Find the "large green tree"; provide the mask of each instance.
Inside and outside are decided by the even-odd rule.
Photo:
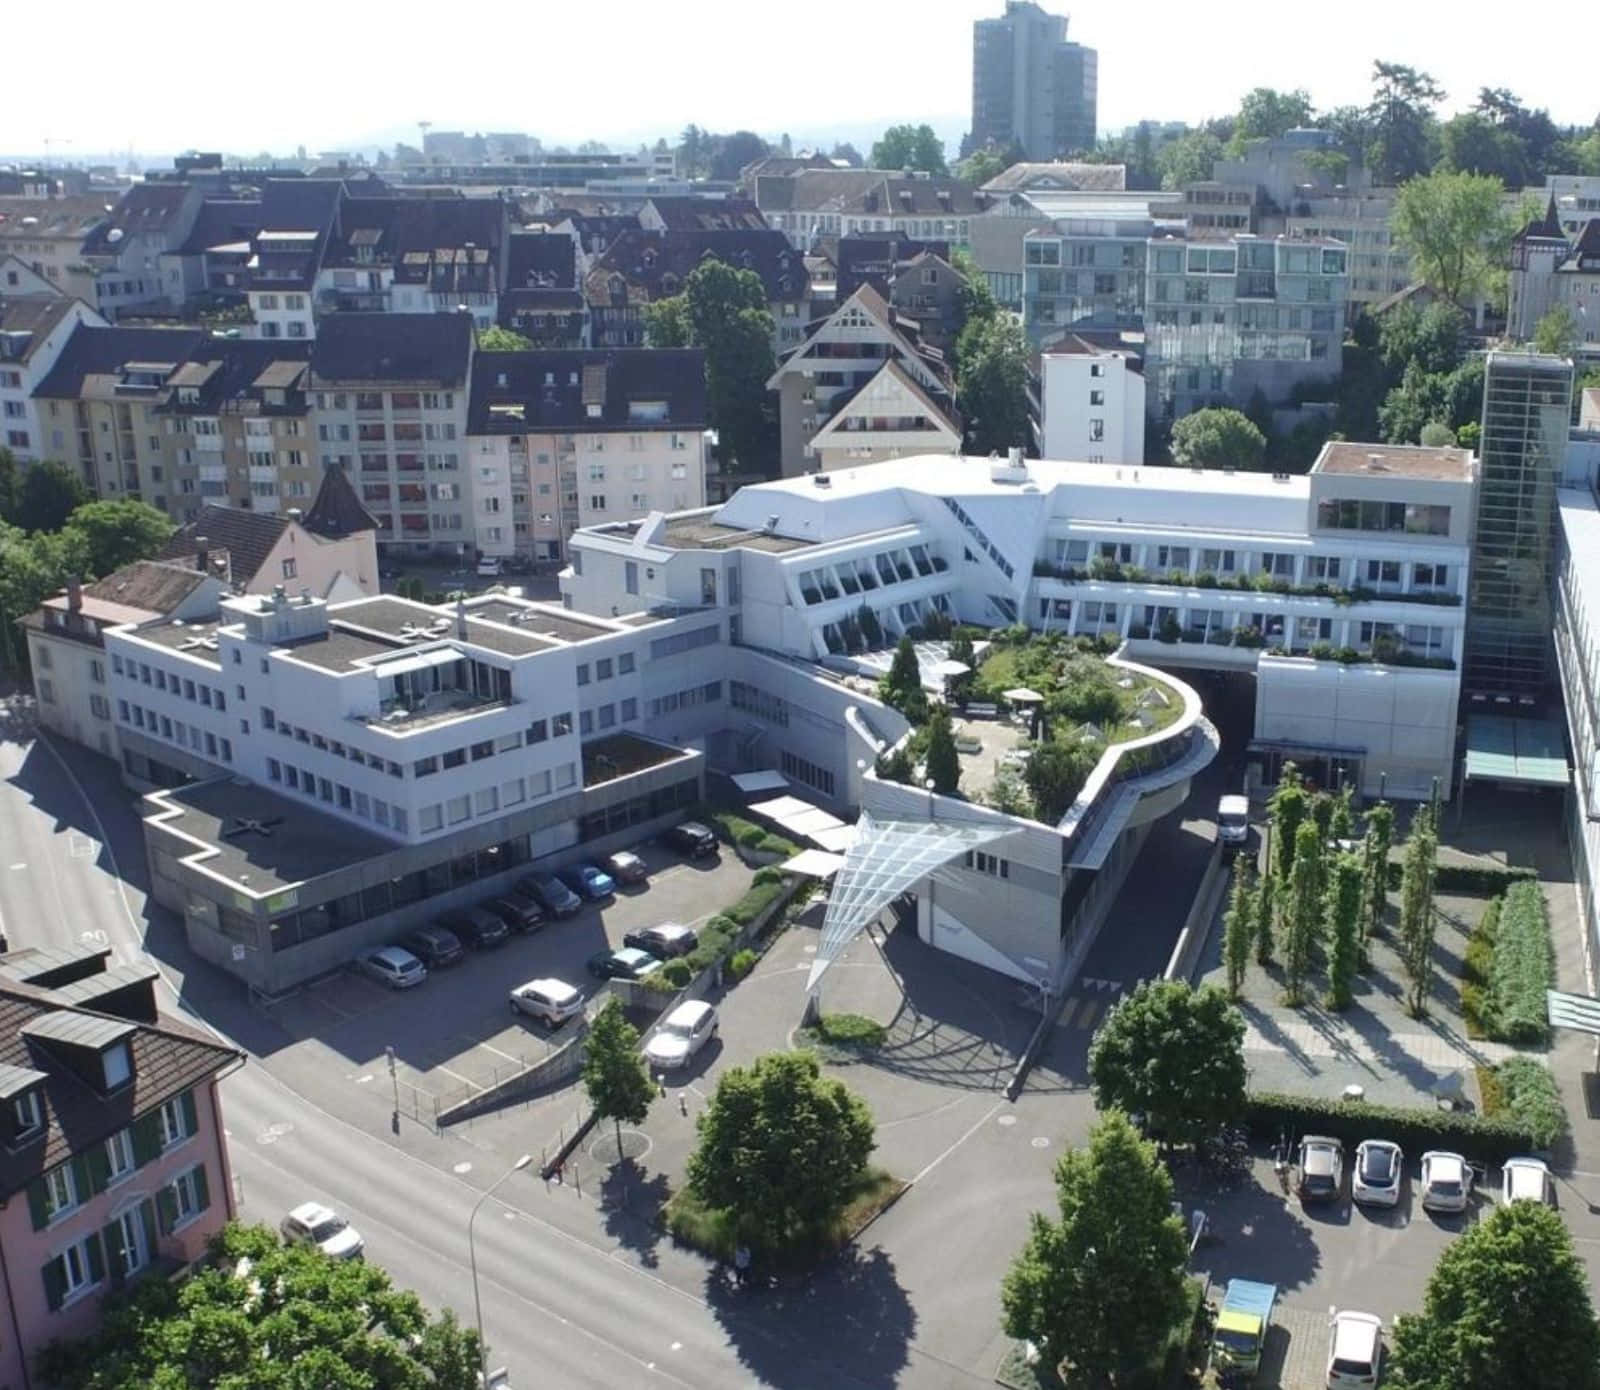
[[[1293,762],[1282,763],[1278,785],[1269,801],[1270,850],[1272,857],[1272,871],[1279,880],[1286,882],[1291,871],[1297,849],[1296,833],[1308,813],[1310,802],[1298,769]]]
[[[1052,737],[1035,747],[1023,769],[1023,777],[1032,798],[1037,819],[1045,824],[1056,825],[1071,807],[1105,750],[1102,742],[1076,737],[1075,732]]]
[[[1324,936],[1328,943],[1328,988],[1326,1002],[1329,1009],[1342,1010],[1350,1006],[1354,978],[1359,961],[1359,941],[1363,862],[1353,853],[1340,853],[1332,863],[1325,898]]]
[[[907,123],[889,127],[871,149],[871,168],[895,172],[907,169],[941,175],[947,172],[943,143],[929,124],[914,125]]]
[[[1443,170],[1412,178],[1398,189],[1390,224],[1396,243],[1410,255],[1414,276],[1449,303],[1468,309],[1479,295],[1489,292],[1505,257],[1513,226],[1502,205],[1503,188],[1497,177]]]
[[[172,535],[174,526],[166,514],[140,500],[91,501],[75,509],[66,525],[84,536],[88,554],[88,573],[102,577],[129,563],[154,556]]]
[[[643,310],[647,345],[653,349],[684,348],[692,345],[693,329],[689,316],[687,298],[680,294],[656,300],[647,304]]]
[[[1415,811],[1403,857],[1398,935],[1402,966],[1408,981],[1407,1006],[1411,1015],[1420,1017],[1424,1014],[1432,977],[1432,954],[1435,926],[1432,904],[1433,879],[1437,852],[1437,839],[1431,808],[1424,807]]]
[[[965,449],[970,454],[1006,453],[1011,447],[1027,445],[1031,431],[1028,397],[1028,347],[1021,326],[1011,314],[996,312],[983,316],[969,315],[956,344],[956,402],[965,422]]]
[[[21,466],[9,448],[0,445],[0,521],[15,525],[15,514],[20,494],[21,478]]]
[[[934,784],[934,790],[943,795],[952,795],[958,790],[961,774],[959,756],[956,748],[948,709],[943,704],[935,705],[930,717],[928,727],[928,740],[925,762],[927,776]]]
[[[1145,1116],[1148,1130],[1168,1143],[1195,1143],[1205,1140],[1243,1112],[1246,1075],[1243,1054],[1244,1021],[1223,992],[1210,984],[1195,990],[1185,981],[1146,980],[1118,1002],[1094,1037],[1087,1060],[1096,1105]]]
[[[1304,982],[1310,966],[1311,954],[1321,919],[1321,905],[1318,891],[1320,846],[1316,823],[1308,817],[1296,829],[1294,859],[1285,884],[1285,892],[1281,907],[1282,946],[1284,959],[1285,1002],[1291,1007],[1298,1007],[1303,1001]]]
[[[747,130],[737,130],[729,134],[717,137],[715,151],[710,162],[710,178],[727,182],[737,180],[744,168],[769,154],[772,147],[760,135]]]
[[[1422,1312],[1399,1317],[1393,1331],[1387,1383],[1394,1390],[1504,1390],[1508,1387],[1560,1387],[1564,1390],[1600,1390],[1600,1328],[1593,1309],[1587,1275],[1558,1213],[1540,1203],[1520,1202],[1498,1207],[1447,1246],[1428,1284]]]
[[[1375,60],[1373,75],[1373,96],[1366,113],[1370,137],[1366,161],[1376,184],[1394,187],[1425,172],[1432,164],[1436,122],[1433,109],[1446,95],[1430,75],[1405,64]]]
[[[1229,997],[1236,1000],[1240,997],[1248,967],[1255,924],[1256,898],[1252,872],[1248,860],[1240,858],[1234,869],[1230,901],[1224,924],[1223,953]]]
[[[58,461],[48,460],[30,465],[23,472],[17,494],[15,514],[7,519],[27,533],[60,531],[74,510],[93,499],[79,474]]]
[[[1535,328],[1534,345],[1537,351],[1544,354],[1563,357],[1572,357],[1576,355],[1580,339],[1579,325],[1571,309],[1564,303],[1555,306],[1542,316]]]
[[[1050,1369],[1069,1368],[1073,1384],[1120,1385],[1127,1374],[1148,1365],[1165,1342],[1184,1307],[1183,1283],[1187,1252],[1182,1220],[1171,1212],[1172,1182],[1151,1144],[1140,1139],[1124,1114],[1114,1110],[1098,1120],[1085,1147],[1065,1152],[1055,1170],[1059,1219],[1034,1213],[1027,1241],[1005,1277],[1000,1294],[1006,1331],[1012,1337],[1032,1341]]]
[[[595,1017],[584,1040],[583,1084],[596,1117],[613,1120],[619,1156],[621,1154],[621,1123],[641,1124],[656,1093],[640,1050],[639,1031],[628,1021],[621,1000],[613,996]]]
[[[16,624],[19,619],[35,610],[44,598],[64,587],[71,577],[84,575],[88,569],[88,543],[82,532],[72,528],[26,535],[19,528],[0,523],[0,668],[14,671],[26,665],[26,643],[21,640]]]
[[[98,1329],[83,1340],[51,1343],[37,1359],[38,1378],[64,1390],[477,1390],[479,1365],[477,1334],[459,1326],[450,1311],[432,1319],[413,1293],[394,1288],[387,1273],[374,1262],[334,1259],[305,1244],[286,1245],[267,1227],[229,1225],[212,1243],[213,1262],[182,1284],[155,1277],[143,1279],[108,1300]],[[234,1273],[243,1258],[251,1262],[248,1275]]]
[[[1202,130],[1188,132],[1164,145],[1155,153],[1155,162],[1160,175],[1162,189],[1175,190],[1187,183],[1211,179],[1214,164],[1224,153],[1222,142],[1215,134]]]
[[[1388,885],[1389,855],[1393,833],[1394,815],[1392,805],[1381,800],[1367,813],[1362,852],[1362,900],[1359,945],[1361,961],[1365,964],[1370,938],[1382,928],[1388,901]]]
[[[1264,458],[1266,439],[1260,428],[1239,410],[1223,407],[1206,407],[1183,417],[1172,426],[1171,451],[1174,463],[1180,467],[1250,469],[1259,468]]]
[[[824,1228],[841,1212],[864,1172],[875,1143],[873,1120],[864,1102],[839,1081],[822,1076],[816,1056],[806,1050],[762,1055],[749,1067],[733,1067],[723,1073],[711,1098],[697,1119],[698,1145],[688,1161],[688,1188],[708,1207],[726,1212],[741,1236],[772,1250]]]
[[[1230,154],[1239,155],[1247,142],[1254,139],[1280,137],[1292,129],[1306,127],[1312,123],[1313,107],[1308,93],[1302,89],[1282,91],[1266,87],[1256,87],[1242,98],[1229,147]]]

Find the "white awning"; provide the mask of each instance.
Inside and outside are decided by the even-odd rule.
[[[462,653],[452,647],[444,647],[409,654],[396,658],[373,663],[369,668],[379,675],[385,677],[393,677],[422,671],[441,666],[453,664],[464,659]]]
[[[877,821],[864,812],[855,828],[856,837],[845,856],[844,865],[835,878],[823,927],[821,942],[807,979],[807,990],[814,990],[827,968],[889,903],[934,871],[972,849],[1013,834],[1017,829],[1011,822],[992,825],[930,821]]]
[[[820,834],[848,827],[842,820],[808,802],[792,796],[785,796],[750,805],[750,811],[772,821],[786,832],[798,838],[818,842]]]
[[[849,825],[844,825],[837,828],[821,830],[811,837],[824,851],[841,855],[845,853],[856,837],[857,827]]]
[[[777,771],[771,769],[760,771],[733,775],[732,780],[739,791],[747,796],[762,793],[787,791],[789,784],[787,778]]]
[[[844,855],[826,853],[822,850],[806,849],[779,866],[784,871],[822,880],[831,878],[845,865]]]

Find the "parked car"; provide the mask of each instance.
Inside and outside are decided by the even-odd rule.
[[[508,924],[498,916],[480,907],[469,907],[446,914],[440,921],[458,935],[465,944],[475,949],[482,949],[503,944],[509,937]]]
[[[558,918],[571,916],[581,910],[583,903],[581,898],[556,876],[549,874],[532,874],[520,879],[516,888],[534,898],[549,912]]]
[[[335,1259],[361,1259],[364,1253],[364,1242],[358,1231],[328,1207],[314,1202],[308,1202],[294,1208],[280,1223],[280,1232],[288,1244],[313,1244],[323,1253]]]
[[[582,898],[591,901],[603,901],[615,893],[615,881],[595,864],[583,863],[561,871],[558,876],[568,887]]]
[[[501,918],[511,931],[524,932],[536,930],[544,925],[546,918],[543,908],[531,898],[515,891],[490,900],[483,904],[484,909]]]
[[[607,857],[604,863],[604,868],[618,884],[635,884],[645,882],[648,876],[648,869],[643,858],[631,851],[620,851]]]
[[[1218,808],[1218,834],[1225,853],[1236,852],[1248,843],[1249,835],[1249,802],[1247,797],[1235,794],[1220,796]]]
[[[1393,1207],[1399,1203],[1403,1174],[1403,1155],[1398,1145],[1386,1140],[1370,1139],[1358,1144],[1352,1176],[1352,1196],[1356,1202],[1379,1206]]]
[[[1473,1173],[1461,1155],[1445,1151],[1428,1151],[1421,1158],[1421,1205],[1426,1211],[1463,1212],[1469,1203],[1473,1180]]]
[[[670,829],[662,836],[667,845],[692,858],[701,858],[715,855],[718,851],[718,840],[709,828],[698,822],[688,821]]]
[[[456,964],[465,957],[461,942],[455,934],[447,928],[434,924],[427,924],[407,934],[400,944],[432,968]]]
[[[591,956],[587,963],[588,971],[600,978],[620,978],[632,980],[641,980],[660,969],[662,961],[644,951],[635,948],[625,947],[617,951],[605,950]]]
[[[639,949],[664,960],[676,956],[687,955],[699,945],[697,933],[691,928],[675,923],[664,923],[625,934],[623,940],[624,946]]]
[[[1371,1387],[1377,1385],[1382,1351],[1381,1331],[1382,1325],[1380,1318],[1367,1313],[1351,1311],[1338,1311],[1332,1318],[1326,1384],[1332,1390],[1356,1390],[1360,1387]]]
[[[1337,1200],[1342,1191],[1343,1164],[1342,1145],[1337,1139],[1319,1135],[1308,1135],[1301,1138],[1299,1152],[1299,1194],[1303,1203]]]
[[[696,1052],[718,1033],[719,1023],[716,1008],[700,999],[681,1003],[663,1021],[643,1049],[647,1063],[655,1069],[673,1069],[686,1065]]]
[[[498,577],[502,570],[502,562],[499,557],[483,556],[477,561],[476,574],[481,577]]]
[[[1554,1183],[1548,1167],[1543,1161],[1530,1157],[1513,1157],[1506,1160],[1502,1169],[1502,1199],[1507,1204],[1519,1201],[1531,1201],[1554,1207],[1555,1203]]]
[[[554,978],[539,978],[527,982],[510,990],[510,1005],[512,1010],[540,1020],[553,1028],[583,1013],[584,1003],[581,993],[571,985]]]
[[[427,966],[410,951],[398,946],[385,946],[364,953],[357,958],[358,966],[366,975],[394,989],[408,988],[422,983],[427,975]]]

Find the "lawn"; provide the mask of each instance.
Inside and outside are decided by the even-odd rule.
[[[1124,742],[1149,735],[1172,724],[1183,712],[1183,698],[1170,683],[1108,665],[1101,656],[1076,649],[1070,641],[1056,636],[1036,636],[1024,643],[994,643],[981,661],[973,685],[974,699],[997,700],[1007,688],[1027,687],[1045,697],[1047,714],[1080,722],[1094,722],[1103,730],[1108,743]]]
[[[852,1241],[878,1215],[905,1192],[910,1185],[881,1169],[869,1167],[863,1172],[850,1199],[837,1220],[826,1231],[797,1236],[789,1248],[774,1255],[772,1262],[781,1269],[807,1270]],[[727,1212],[706,1207],[686,1187],[674,1193],[662,1210],[662,1221],[675,1240],[712,1257],[731,1260],[735,1246]]]

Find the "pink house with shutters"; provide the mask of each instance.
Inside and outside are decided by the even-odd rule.
[[[0,958],[0,1390],[34,1390],[33,1359],[52,1340],[77,1338],[97,1328],[104,1297],[135,1279],[171,1277],[203,1257],[208,1241],[234,1214],[233,1189],[217,1092],[220,1077],[243,1061],[242,1054],[156,1011],[153,967],[109,964],[109,950],[23,950]]]

